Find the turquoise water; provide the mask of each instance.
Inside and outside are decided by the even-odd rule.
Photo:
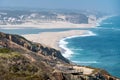
[[[120,77],[120,21],[120,16],[115,16],[110,18],[109,18],[105,20],[100,23],[100,26],[97,27],[99,28],[89,29],[90,31],[86,34],[82,36],[73,37],[71,38],[67,38],[62,41],[64,41],[63,45],[67,50],[67,52],[72,53],[66,56],[72,61],[78,64],[83,65],[95,67],[104,69],[108,71],[110,73],[115,76]]]

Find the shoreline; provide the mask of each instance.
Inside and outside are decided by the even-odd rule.
[[[68,43],[64,41],[66,39],[76,37],[87,36],[91,36],[91,33],[93,36],[93,33],[91,31],[87,30],[66,30],[68,31],[52,32],[44,32],[36,34],[28,34],[22,35],[22,36],[31,41],[34,42],[40,43],[45,45],[56,49],[61,51],[62,53],[64,50],[64,55],[66,52],[66,55],[69,51],[70,54],[64,56],[67,56],[67,58],[72,54],[72,50],[71,52],[67,47],[64,46]],[[32,27],[30,28],[43,29],[57,29],[72,28],[70,29],[75,28],[73,29],[77,28],[75,29],[80,28],[97,28],[97,26],[99,26],[102,21],[107,19],[113,16],[113,15],[111,16],[104,16],[100,18],[97,19],[94,23],[88,24],[75,24],[67,22],[59,22],[43,23],[38,24],[40,25],[35,25],[31,23],[27,24],[17,25],[0,25],[0,28],[3,29],[17,29],[15,28],[20,29],[28,28]],[[61,45],[61,40],[64,43],[62,44]]]
[[[69,31],[53,32],[44,32],[37,34],[32,34],[22,35],[22,36],[31,41],[44,44],[45,45],[56,49],[61,51],[63,53],[64,57],[66,56],[66,58],[69,58],[72,53],[72,52],[71,50],[64,46],[62,46],[67,44],[68,43],[63,40],[75,37],[87,36],[91,36],[95,35],[95,34],[88,30],[69,30]],[[69,24],[73,24],[72,23],[68,24],[70,25],[69,27],[67,26],[66,25],[66,21],[63,26],[63,24],[60,25],[62,26],[61,28],[59,24],[59,27],[56,27],[56,26],[58,23],[57,24],[52,26],[52,28],[49,24],[46,28],[45,26],[44,29],[49,29],[49,28],[51,29],[64,28],[97,28],[97,26],[99,26],[102,21],[107,19],[113,16],[105,16],[103,17],[102,17],[97,20],[96,21],[94,24],[78,24],[71,25]],[[34,28],[38,27],[36,28],[41,28],[41,29],[44,27],[39,27],[37,26]],[[68,52],[71,53],[67,55],[66,55]],[[63,44],[61,45],[61,40]],[[78,26],[77,27],[75,26],[76,25]],[[79,27],[78,25],[80,25]],[[87,27],[85,26],[87,25]],[[67,52],[65,51],[69,51]]]
[[[86,34],[88,31],[89,30],[68,30],[68,31],[54,32],[44,32],[37,34],[32,34],[22,35],[22,36],[31,41],[43,44],[50,47],[54,48],[58,50],[61,50],[61,47],[60,49],[59,44],[60,40],[71,36],[76,36],[74,35],[78,36]]]
[[[114,16],[115,15],[111,16],[105,16],[96,20],[94,24],[78,24],[66,23],[62,22],[58,23],[42,23],[38,25],[31,24],[15,25],[0,25],[0,29],[23,29],[27,28],[25,29],[29,28],[42,29],[57,29],[61,28],[59,29],[69,28],[73,29],[82,28],[80,29],[85,28],[82,30],[71,30],[56,32],[44,32],[36,34],[30,34],[22,35],[22,36],[31,41],[34,42],[40,43],[44,45],[45,46],[57,49],[58,50],[60,50],[63,56],[71,61],[71,63],[80,65],[77,61],[77,64],[76,62],[72,60],[72,62],[70,59],[73,53],[74,54],[74,52],[72,52],[72,50],[65,46],[69,43],[64,40],[69,39],[77,37],[95,36],[97,34],[91,33],[93,32],[88,29],[89,30],[83,30],[89,28],[97,28],[102,25],[100,24],[105,20]],[[93,70],[94,69],[88,68],[87,68],[83,66],[84,67],[74,67],[77,68],[83,68],[85,72],[86,73],[90,74]],[[89,62],[85,62],[88,63],[99,63],[96,61],[87,61]],[[82,63],[81,61],[80,63]],[[83,63],[85,63],[84,61]]]
[[[82,37],[87,36],[93,36],[97,35],[88,30],[67,30],[69,31],[54,32],[44,32],[37,34],[32,34],[22,35],[22,36],[31,41],[34,42],[40,43],[44,45],[49,47],[54,48],[61,51],[61,52],[65,52],[61,54],[66,58],[69,59],[69,57],[70,57],[72,53],[69,51],[71,50],[64,46],[65,47],[62,47],[60,45],[60,41],[65,41],[66,39],[70,39],[75,37],[79,37],[84,36]],[[108,16],[107,18],[105,18],[101,19],[100,23],[103,22],[101,21],[109,18]],[[97,21],[96,24],[94,27],[95,29],[97,26]],[[63,46],[65,44],[66,46],[67,42],[62,42],[64,43]],[[52,29],[52,28],[48,27],[43,29],[48,29],[48,28]],[[88,71],[91,69],[87,70],[86,69],[86,68],[84,70]],[[82,26],[82,28],[87,28],[83,26]],[[72,28],[75,28],[73,25]],[[52,26],[57,27],[55,25]],[[98,23],[99,25],[99,20]],[[56,28],[53,28],[53,30],[54,29]],[[93,62],[96,63],[98,62]],[[91,28],[90,26],[89,28]],[[70,52],[67,52],[68,51]]]
[[[70,30],[68,31],[54,32],[45,32],[38,34],[34,34],[22,35],[22,36],[31,41],[43,44],[50,47],[54,48],[61,51],[63,56],[67,58],[69,58],[71,55],[72,53],[73,55],[72,51],[65,46],[65,45],[68,43],[64,41],[67,39],[69,39],[77,37],[93,36],[97,35],[88,30]]]
[[[92,36],[96,36],[96,34],[95,34],[91,31],[87,30],[86,32],[80,35],[76,35],[67,37],[64,38],[59,41],[59,48],[60,46],[61,50],[64,50],[62,52],[64,53],[62,53],[64,57],[69,58],[70,58],[72,54],[75,54],[67,47],[65,46],[69,43],[64,40],[69,39],[80,37]],[[69,54],[68,55],[68,53],[69,53]]]

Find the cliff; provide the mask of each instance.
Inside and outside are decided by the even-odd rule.
[[[22,37],[18,35],[7,34],[0,32],[0,80],[120,80],[116,78],[111,76],[105,71],[101,69],[94,68],[83,66],[81,66],[70,63],[71,62],[62,56],[60,51],[54,49],[38,43],[34,43],[29,41]]]

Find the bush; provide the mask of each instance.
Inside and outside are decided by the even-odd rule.
[[[0,53],[8,53],[13,52],[9,49],[5,48],[0,48]]]

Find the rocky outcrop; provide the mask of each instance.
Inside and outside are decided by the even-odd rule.
[[[33,52],[39,53],[46,56],[51,56],[55,58],[66,62],[69,63],[69,60],[68,60],[61,55],[61,52],[52,48],[50,48],[46,46],[44,46],[38,43],[34,43],[29,41],[22,37],[18,35],[5,34],[1,32],[0,33],[0,45],[2,45],[6,47],[10,47],[11,43],[12,42],[13,42],[29,50]],[[12,45],[11,48],[13,47]]]
[[[98,73],[90,75],[76,75],[63,73],[59,72],[55,72],[53,75],[56,79],[57,80],[120,80],[118,79],[117,79],[113,77],[112,77],[109,75],[103,75],[102,73]]]

